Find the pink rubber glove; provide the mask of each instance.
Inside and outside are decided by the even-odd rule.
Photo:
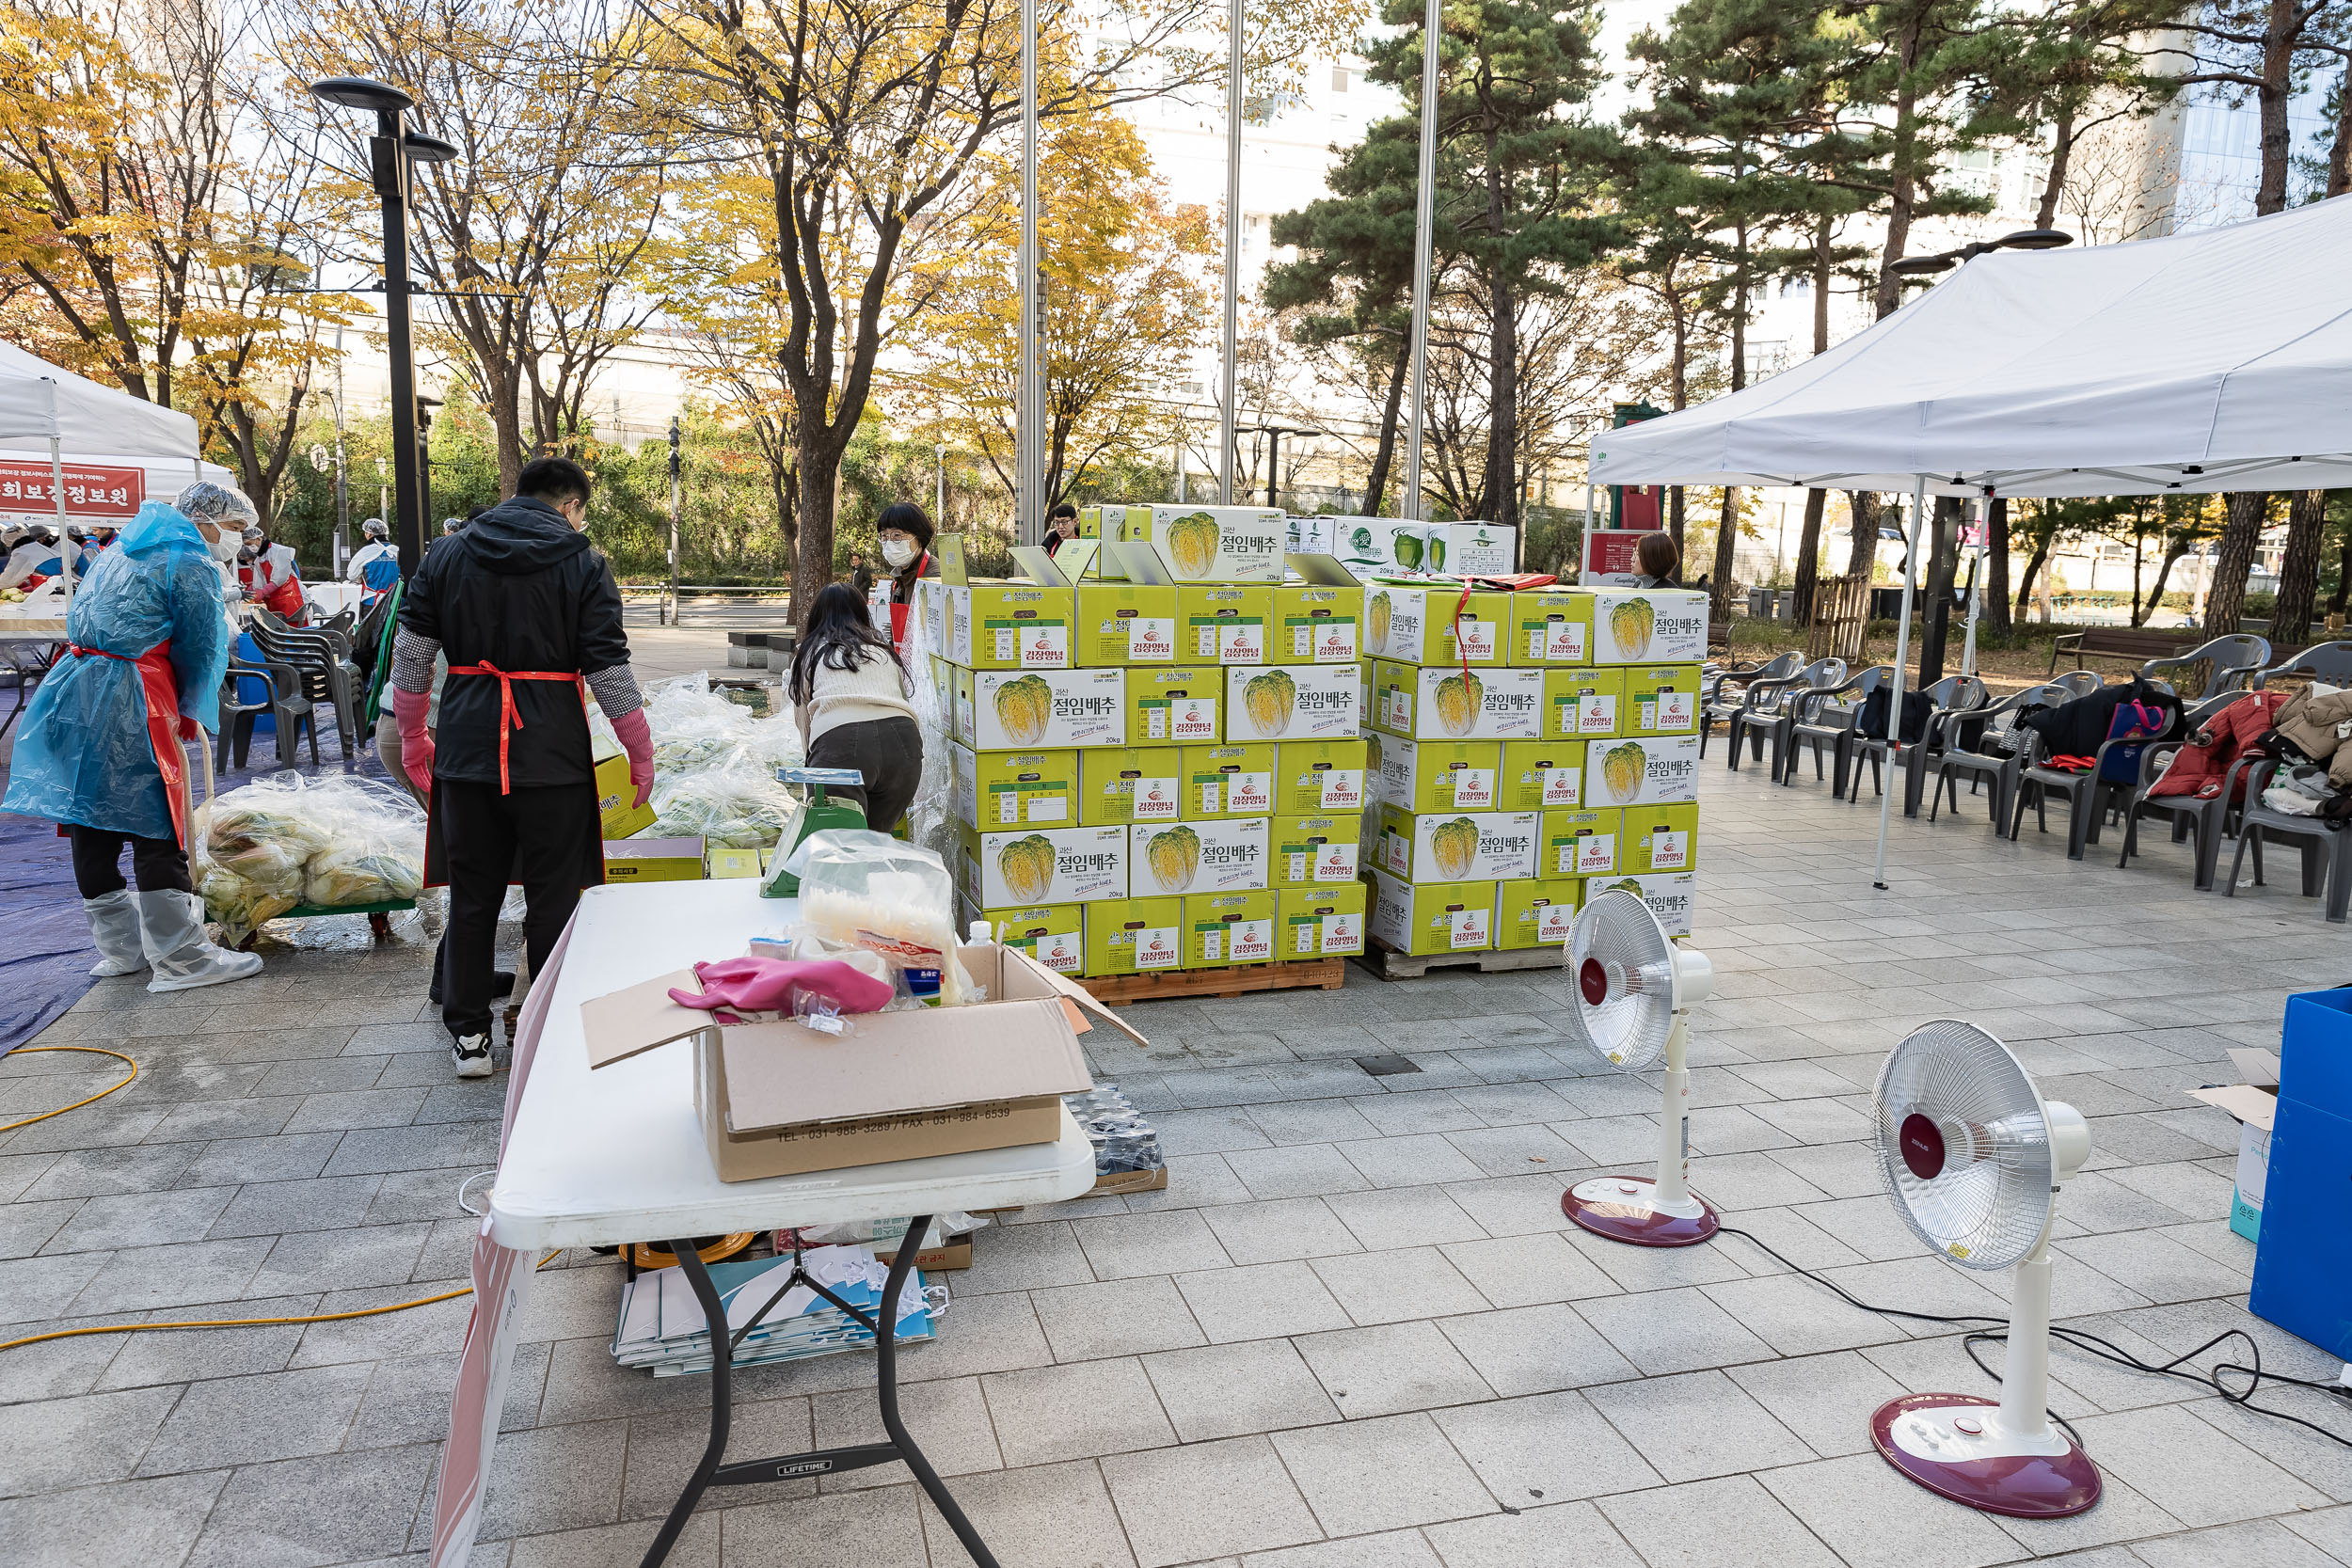
[[[730,1016],[741,1012],[792,1013],[795,999],[803,991],[834,1001],[845,1013],[867,1013],[881,1009],[895,994],[893,986],[839,960],[790,960],[746,957],[711,963],[697,963],[693,969],[702,991],[694,992],[674,988],[667,994],[681,1006],[718,1013],[722,1022],[740,1021]]]
[[[612,721],[612,728],[628,756],[630,780],[636,787],[635,806],[644,806],[649,798],[655,778],[655,768],[649,724],[644,710],[640,707]]]
[[[403,768],[418,791],[430,796],[432,784],[435,747],[426,725],[430,696],[395,688],[392,692],[394,711],[401,737]]]

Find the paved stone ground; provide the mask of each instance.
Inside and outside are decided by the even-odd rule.
[[[1556,1200],[1570,1179],[1647,1155],[1653,1091],[1590,1062],[1561,1035],[1558,976],[1438,977],[1391,986],[1356,972],[1345,990],[1136,1009],[1152,1046],[1096,1063],[1159,1116],[1175,1175],[1166,1194],[1063,1205],[983,1235],[937,1341],[907,1355],[910,1420],[1009,1568],[1491,1568],[1989,1564],[2043,1557],[2097,1568],[2352,1563],[2352,1451],[2168,1382],[2056,1353],[2052,1397],[2107,1470],[2106,1500],[2079,1520],[2030,1526],[1967,1513],[1904,1484],[1867,1449],[1867,1415],[1899,1391],[1989,1388],[1951,1335],[1848,1308],[1740,1240],[1663,1255],[1611,1246],[1564,1227]],[[2285,993],[2344,979],[2351,945],[2292,889],[2197,895],[2171,845],[2121,874],[2106,855],[2070,865],[2058,839],[1995,842],[1976,816],[1896,826],[1889,893],[1867,887],[1872,812],[1707,768],[1700,936],[1721,976],[1695,1034],[1695,1180],[1740,1225],[1874,1303],[1943,1312],[1997,1311],[2002,1285],[1925,1257],[1882,1195],[1867,1144],[1866,1094],[1885,1048],[1917,1020],[1957,1014],[2007,1037],[2051,1094],[2091,1116],[2097,1153],[2062,1199],[2057,1309],[2153,1357],[2244,1327],[2279,1370],[2332,1377],[2337,1366],[2244,1311],[2251,1249],[2225,1228],[2235,1127],[2181,1091],[2228,1075],[2227,1046],[2274,1043]],[[413,932],[394,945],[277,952],[260,981],[167,1000],[106,982],[42,1039],[119,1045],[143,1064],[131,1089],[0,1141],[0,1336],[87,1323],[314,1313],[403,1299],[462,1281],[469,1231],[455,1189],[491,1158],[502,1083],[455,1084],[422,999],[427,943]],[[0,1537],[11,1564],[236,1568],[419,1561],[466,1302],[342,1323],[80,1338],[0,1354]],[[699,1443],[703,1385],[616,1370],[608,1354],[618,1274],[598,1259],[562,1258],[532,1305],[477,1566],[633,1564]],[[675,1563],[951,1565],[966,1560],[897,1468],[735,1492],[692,1523]],[[860,1440],[871,1425],[865,1359],[840,1356],[746,1376],[738,1452]],[[108,1081],[72,1056],[23,1054],[0,1063],[0,1118],[60,1103]],[[2290,1393],[2265,1397],[2352,1435],[2352,1411]],[[1348,1057],[1408,1052],[1421,1074],[1371,1080]]]

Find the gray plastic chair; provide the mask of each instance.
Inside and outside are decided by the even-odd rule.
[[[1881,664],[1851,675],[1836,686],[1796,692],[1787,724],[1774,734],[1776,749],[1785,736],[1788,752],[1785,761],[1776,750],[1775,772],[1784,785],[1793,783],[1798,771],[1799,747],[1811,746],[1818,782],[1823,777],[1822,747],[1829,746],[1832,762],[1833,799],[1844,796],[1855,734],[1854,725],[1863,700],[1892,679],[1893,666]]]
[[[2109,738],[2102,742],[2095,752],[2092,768],[2078,773],[2045,766],[2046,742],[2038,731],[2026,731],[2031,742],[2012,806],[2009,836],[2014,842],[2021,832],[2023,816],[2028,804],[2035,808],[2039,831],[2047,833],[2046,806],[2054,797],[2064,800],[2069,808],[2068,859],[2081,860],[2087,845],[2098,844],[2102,823],[2120,799],[2129,799],[2136,786],[2104,778],[2105,762],[2110,750],[2119,745],[2147,745],[2151,742]]]
[[[1710,730],[1717,722],[1728,722],[1745,707],[1747,689],[1755,683],[1785,680],[1803,668],[1803,656],[1791,650],[1758,664],[1732,667],[1715,672],[1703,692],[1699,717],[1700,755],[1704,757]]]
[[[1753,681],[1745,691],[1742,708],[1731,718],[1727,733],[1729,747],[1727,754],[1731,770],[1739,769],[1741,738],[1745,736],[1756,761],[1761,761],[1767,738],[1772,743],[1772,779],[1779,781],[1787,744],[1784,735],[1797,698],[1806,691],[1838,684],[1845,678],[1845,661],[1832,657],[1815,661],[1788,678]]]
[[[2217,638],[2181,656],[2148,660],[2139,667],[2138,674],[2144,679],[2155,679],[2159,672],[2210,663],[2211,667],[2201,694],[2209,698],[2227,690],[2250,689],[2254,679],[2270,657],[2270,644],[2259,635],[2240,633]]]
[[[2148,745],[2141,751],[2139,775],[2120,803],[2125,836],[2117,864],[2122,870],[2138,851],[2137,827],[2142,818],[2158,816],[2169,821],[2171,842],[2178,844],[2194,835],[2193,885],[2199,891],[2212,890],[2220,845],[2231,823],[2233,800],[2241,776],[2251,764],[2236,761],[2226,772],[2219,795],[2209,798],[2183,795],[2152,796],[2148,793],[2162,774],[2163,764],[2229,706],[2251,695],[2246,691],[2224,692],[2185,713],[2180,737]]]
[[[2265,758],[2249,766],[2247,777],[2246,800],[2225,896],[2234,896],[2243,862],[2250,847],[2255,860],[2255,885],[2265,885],[2261,847],[2264,839],[2294,843],[2301,851],[2302,895],[2308,898],[2325,894],[2324,917],[2330,923],[2344,924],[2352,908],[2352,825],[2282,813],[2261,803],[2261,795],[2277,765]]]
[[[1984,706],[1990,691],[1981,679],[1970,676],[1947,676],[1924,689],[1931,700],[1930,712],[1919,742],[1900,748],[1899,758],[1906,770],[1903,814],[1908,817],[1916,816],[1924,795],[1930,742],[1937,734],[1936,718],[1951,710]],[[1849,803],[1858,800],[1863,761],[1868,761],[1875,793],[1883,793],[1888,743],[1886,738],[1857,734],[1853,743],[1853,765]],[[1899,736],[1901,720],[1899,714],[1890,714],[1890,729]]]
[[[1996,834],[2004,831],[2025,765],[2026,736],[2017,722],[2026,711],[2037,705],[2057,706],[2079,694],[2069,682],[2059,681],[2030,688],[1990,705],[1971,709],[1954,709],[1937,717],[1939,748],[1929,820],[1935,821],[1947,790],[1956,814],[1961,810],[1959,780],[1969,779],[1972,792],[1983,782],[1991,782],[1991,823]],[[1984,727],[1975,747],[1963,749],[1958,743],[1963,725],[1980,721]]]
[[[2103,687],[2105,680],[2100,672],[2085,669],[2068,673],[2055,678],[2050,684],[2064,687],[2070,692],[2070,697],[2088,695]]]
[[[295,669],[278,661],[259,664],[229,663],[218,699],[217,769],[245,768],[257,717],[265,711],[273,717],[277,762],[281,768],[297,766],[294,747],[307,726],[311,764],[320,764],[316,713]],[[240,678],[261,681],[263,690],[261,700],[247,704],[240,696]]]
[[[2337,641],[2312,646],[2273,668],[2256,673],[2252,678],[2251,689],[2263,690],[2270,678],[2281,676],[2310,678],[2339,686],[2352,686],[2352,641]]]

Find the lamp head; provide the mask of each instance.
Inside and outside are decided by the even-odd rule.
[[[1957,263],[1949,255],[1935,255],[1901,259],[1892,263],[1890,270],[1899,276],[1909,277],[1924,277],[1950,270]]]
[[[400,113],[415,106],[415,99],[402,89],[373,78],[342,76],[324,79],[310,84],[310,92],[324,102],[345,107],[386,113]]]
[[[455,160],[459,155],[459,150],[452,144],[442,139],[411,132],[403,138],[405,154],[413,164],[439,164]]]
[[[2039,250],[2056,248],[2074,243],[2074,236],[2063,231],[2051,229],[2036,229],[2012,232],[1996,242],[2001,247],[2026,250]]]

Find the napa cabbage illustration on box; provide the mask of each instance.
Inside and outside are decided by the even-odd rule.
[[[998,688],[993,698],[995,711],[1008,735],[1022,746],[1033,746],[1042,741],[1048,733],[1054,708],[1054,691],[1051,684],[1041,676],[1027,675]]]
[[[1001,847],[998,855],[998,868],[1008,888],[1024,903],[1041,903],[1052,890],[1056,867],[1055,845],[1041,834],[1032,834]]]
[[[1640,796],[1647,768],[1647,753],[1641,743],[1629,740],[1609,747],[1602,754],[1600,770],[1604,785],[1613,800],[1619,803],[1632,802]]]
[[[1190,887],[1198,869],[1200,854],[1200,840],[1190,827],[1180,825],[1152,834],[1146,844],[1146,863],[1158,888],[1164,893],[1180,893]]]
[[[1390,595],[1386,592],[1375,590],[1369,598],[1366,610],[1366,653],[1371,656],[1384,655],[1392,617],[1393,608]]]
[[[1216,519],[1206,512],[1195,512],[1177,518],[1167,527],[1168,547],[1181,573],[1187,578],[1207,577],[1216,565],[1219,531]]]
[[[1470,736],[1476,726],[1484,702],[1484,684],[1475,673],[1462,672],[1447,675],[1438,683],[1432,699],[1441,729],[1448,735],[1458,738]]]
[[[1476,861],[1479,843],[1479,828],[1470,817],[1457,817],[1434,827],[1431,833],[1431,845],[1438,873],[1441,879],[1457,880],[1469,878]]]
[[[1640,659],[1645,656],[1649,648],[1656,619],[1655,608],[1648,599],[1629,598],[1616,603],[1609,611],[1607,624],[1618,656],[1628,661]]]
[[[1243,689],[1243,709],[1248,721],[1260,737],[1270,738],[1279,736],[1286,732],[1295,709],[1297,690],[1294,677],[1284,669],[1273,668],[1249,678]]]

